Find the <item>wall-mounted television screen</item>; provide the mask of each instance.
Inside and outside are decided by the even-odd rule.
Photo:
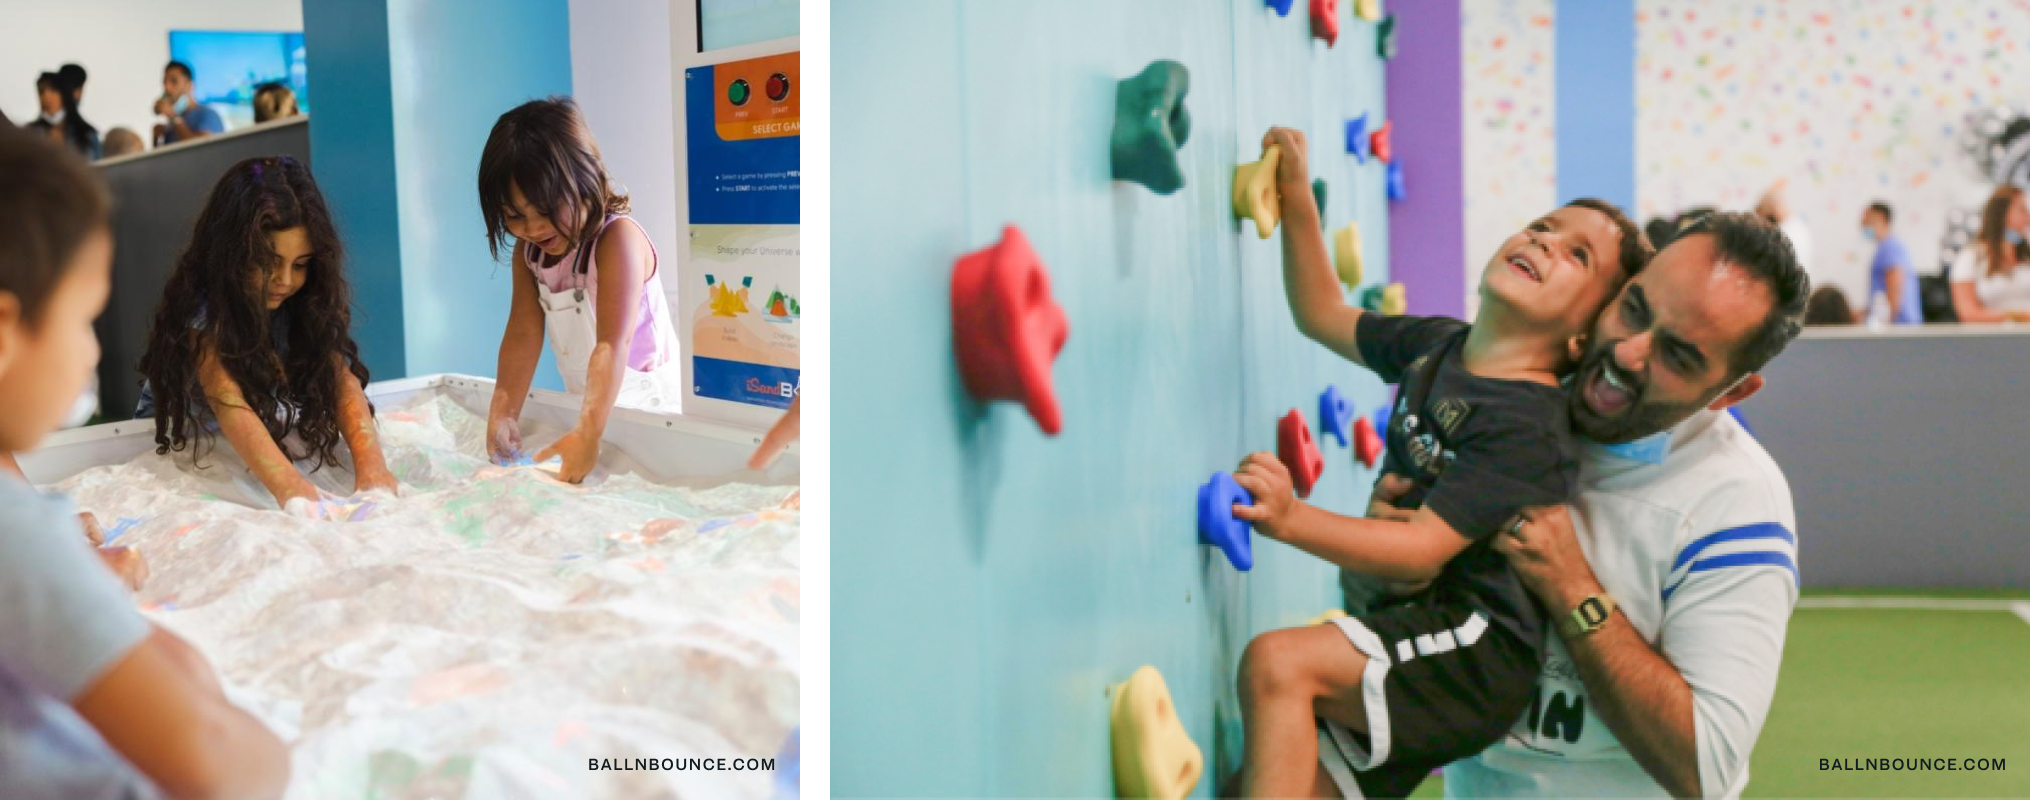
[[[253,100],[257,87],[268,82],[283,82],[294,91],[299,109],[307,115],[311,105],[304,58],[304,38],[301,32],[173,31],[169,33],[171,58],[189,65],[195,74],[194,90],[197,100],[219,112],[229,130],[254,124]]]

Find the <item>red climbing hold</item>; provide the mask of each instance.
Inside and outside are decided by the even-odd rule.
[[[1051,369],[1068,336],[1068,320],[1051,295],[1045,267],[1019,228],[1005,226],[1001,242],[958,259],[952,282],[952,315],[955,350],[966,389],[980,402],[1007,401],[1023,404],[1045,433],[1053,436],[1061,431],[1061,411],[1052,387]]]
[[[1373,469],[1382,453],[1384,443],[1367,416],[1363,415],[1354,422],[1354,446],[1356,457],[1366,467]]]
[[[1294,408],[1280,420],[1278,434],[1278,457],[1291,472],[1294,487],[1299,497],[1308,497],[1324,467],[1324,461],[1301,411]]]
[[[1392,127],[1392,121],[1384,121],[1381,126],[1372,133],[1370,139],[1370,150],[1375,158],[1385,163],[1392,161],[1391,131]]]
[[[1337,0],[1311,0],[1311,24],[1314,37],[1325,40],[1329,47],[1335,45],[1340,31]]]

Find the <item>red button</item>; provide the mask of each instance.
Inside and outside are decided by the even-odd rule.
[[[961,257],[956,263],[952,287],[952,311],[955,350],[966,389],[980,402],[1007,401],[1023,404],[1045,433],[1053,436],[1061,431],[1061,411],[1052,387],[1051,368],[1068,337],[1068,319],[1052,297],[1045,267],[1018,227],[1006,226],[1000,243]]]
[[[788,96],[790,89],[789,79],[782,73],[774,73],[768,80],[766,86],[766,93],[769,99],[776,102],[781,102]]]
[[[1314,37],[1326,40],[1329,48],[1335,44],[1340,31],[1337,8],[1337,0],[1311,0],[1311,24]]]
[[[1373,469],[1383,450],[1383,441],[1367,416],[1363,415],[1354,422],[1354,445],[1356,456],[1364,466]]]
[[[1317,447],[1305,419],[1299,410],[1293,409],[1280,420],[1278,435],[1278,457],[1291,472],[1294,486],[1299,497],[1308,497],[1323,469],[1324,463],[1322,454]]]

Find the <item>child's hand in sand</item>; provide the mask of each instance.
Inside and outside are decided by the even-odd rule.
[[[90,512],[80,512],[78,516],[79,522],[88,541],[96,547],[104,545],[105,532],[95,515]]]
[[[517,419],[505,417],[488,419],[487,449],[489,458],[494,464],[502,466],[513,465],[525,461],[527,457],[524,451]]]
[[[379,492],[391,497],[400,496],[400,484],[396,477],[385,467],[358,470],[355,479],[355,493]]]
[[[99,547],[97,551],[102,561],[133,591],[139,591],[149,575],[148,566],[136,549],[121,546]]]
[[[1279,193],[1285,198],[1285,202],[1299,202],[1298,197],[1309,198],[1311,189],[1308,162],[1308,145],[1303,132],[1294,129],[1282,127],[1272,127],[1264,137],[1261,147],[1279,146],[1281,152],[1277,175]]]
[[[536,462],[543,462],[555,457],[562,457],[562,466],[558,472],[558,479],[573,484],[581,483],[596,463],[600,448],[598,437],[587,434],[582,428],[575,428],[533,457]]]

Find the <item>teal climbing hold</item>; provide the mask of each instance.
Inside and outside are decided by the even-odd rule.
[[[1377,52],[1378,57],[1384,60],[1392,59],[1397,53],[1397,46],[1395,38],[1395,30],[1396,16],[1392,13],[1385,16],[1378,25],[1376,34]]]
[[[1312,189],[1320,219],[1322,220],[1325,213],[1327,194],[1327,183],[1322,177],[1314,179],[1312,183]]]
[[[1178,61],[1160,60],[1152,63],[1137,75],[1119,82],[1116,97],[1116,114],[1111,139],[1111,165],[1113,179],[1138,183],[1159,194],[1172,194],[1184,185],[1184,176],[1176,152],[1185,143],[1189,133],[1189,115],[1183,101],[1189,87],[1189,72]]]

